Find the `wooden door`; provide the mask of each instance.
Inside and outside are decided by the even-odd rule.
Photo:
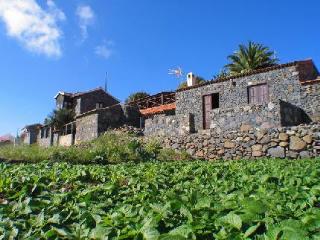
[[[210,113],[212,109],[212,95],[205,95],[207,96],[203,96],[203,128],[205,129],[209,129],[210,127],[211,121],[210,117]]]

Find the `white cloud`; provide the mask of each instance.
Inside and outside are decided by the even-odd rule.
[[[56,7],[55,3],[51,0],[47,0],[47,9],[43,9],[35,0],[0,0],[0,18],[5,24],[7,32],[7,35],[18,40],[26,48],[30,51],[46,55],[50,57],[59,57],[62,53],[59,41],[61,37],[62,33],[57,23],[66,19],[64,13]]]
[[[104,41],[104,43],[103,44],[96,47],[95,50],[95,54],[103,58],[108,59],[110,58],[113,53],[113,49],[112,48],[114,45],[115,44],[111,41]]]
[[[81,30],[82,38],[82,40],[85,40],[87,38],[88,34],[88,26],[92,24],[93,24],[95,16],[94,12],[93,11],[90,6],[86,5],[81,5],[77,7],[76,15],[78,16],[79,20],[79,26]]]

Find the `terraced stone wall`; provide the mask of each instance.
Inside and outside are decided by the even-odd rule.
[[[165,147],[186,151],[195,158],[202,158],[210,160],[223,159],[227,160],[238,159],[252,159],[264,157],[285,158],[291,158],[293,159],[320,156],[320,123],[314,123],[309,125],[303,125],[291,127],[287,127],[264,129],[258,129],[254,128],[249,125],[242,125],[240,129],[236,131],[228,131],[220,134],[212,130],[203,131],[185,136],[172,136],[164,138],[161,141]]]

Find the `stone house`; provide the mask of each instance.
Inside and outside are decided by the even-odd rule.
[[[62,92],[58,92],[56,96],[54,97],[56,101],[56,108],[58,109],[65,108],[69,109],[73,109],[76,115],[80,115],[87,112],[91,111],[95,109],[103,108],[112,106],[120,103],[120,101],[110,94],[105,91],[101,88],[97,88],[89,91],[84,92],[72,93]]]
[[[64,108],[73,110],[75,114],[75,118],[73,122],[66,124],[61,131],[55,131],[50,125],[43,125],[39,131],[37,141],[39,145],[47,147],[48,146],[68,146],[85,141],[88,141],[97,138],[102,133],[109,129],[109,128],[118,127],[124,124],[139,126],[139,122],[140,112],[133,106],[129,106],[121,105],[119,100],[101,88],[97,88],[86,92],[72,93],[60,92],[54,97],[56,101],[56,109],[60,109]]]
[[[30,145],[36,143],[37,141],[37,137],[42,126],[41,124],[31,124],[33,125],[28,125],[22,128],[21,133],[21,142],[24,144]]]
[[[320,120],[320,80],[319,73],[312,60],[306,60],[304,61],[298,61],[257,70],[251,72],[209,81],[203,84],[196,85],[196,78],[192,73],[188,74],[188,87],[176,91],[175,95],[174,110],[174,114],[169,114],[163,113],[150,116],[145,119],[145,135],[180,135],[207,130],[215,131],[218,134],[224,131],[231,130],[236,130],[242,128],[255,128],[268,129],[283,126],[293,126]]]

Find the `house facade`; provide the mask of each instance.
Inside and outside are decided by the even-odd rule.
[[[213,80],[201,85],[193,85],[194,81],[192,81],[193,75],[189,76],[191,84],[186,88],[178,90],[175,95],[175,114],[168,116],[165,114],[155,115],[145,120],[145,132],[149,135],[166,135],[187,134],[204,130],[211,130],[220,133],[227,130],[236,130],[241,128],[250,127],[266,129],[283,126],[293,126],[320,120],[320,82],[319,73],[312,60],[304,60],[275,66],[250,72],[250,73]]]
[[[105,91],[101,88],[97,88],[86,92],[71,93],[63,92],[58,92],[55,97],[56,103],[56,109],[66,108],[69,109],[73,109],[76,115],[80,115],[87,112],[91,111],[95,109],[104,108],[112,106],[120,103],[120,101],[110,94]]]

